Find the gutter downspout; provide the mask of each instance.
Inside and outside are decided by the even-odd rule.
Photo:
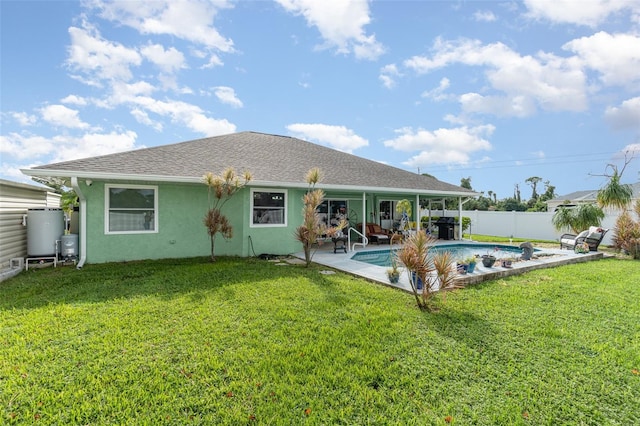
[[[84,194],[80,189],[77,177],[73,176],[75,177],[71,177],[71,184],[78,197],[80,201],[80,206],[79,210],[80,216],[79,226],[80,254],[80,259],[76,267],[77,269],[81,269],[86,261],[86,228],[87,230],[86,221],[86,198]]]

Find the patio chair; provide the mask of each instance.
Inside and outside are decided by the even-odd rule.
[[[383,228],[377,224],[373,223],[366,223],[365,235],[370,242],[374,242],[379,245],[382,241],[384,243],[391,243],[392,232],[388,230]],[[358,224],[356,229],[361,229],[362,224]]]
[[[590,251],[597,251],[599,246],[609,229],[592,226],[587,230],[583,231],[577,235],[571,234],[563,234],[560,238],[560,248],[573,250],[577,244],[587,243]]]

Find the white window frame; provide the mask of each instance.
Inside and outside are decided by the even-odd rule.
[[[104,221],[104,232],[111,235],[118,234],[149,234],[158,233],[159,224],[158,215],[158,186],[148,185],[122,184],[105,184]],[[150,189],[154,191],[154,207],[153,222],[154,224],[153,229],[147,230],[111,231],[110,228],[110,188],[129,189]],[[121,208],[116,210],[123,210]]]
[[[287,221],[288,213],[288,189],[257,188],[252,188],[250,192],[250,196],[251,200],[250,204],[249,221],[250,227],[262,228],[273,227],[287,227],[288,219]],[[259,192],[283,193],[284,197],[284,202],[283,213],[284,223],[281,224],[277,223],[254,223],[253,219],[254,209],[254,193]]]

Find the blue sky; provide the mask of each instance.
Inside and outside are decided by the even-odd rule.
[[[495,192],[499,199],[511,196],[517,184],[524,199],[532,194],[525,180],[535,175],[555,186],[558,194],[602,187],[608,164],[624,166],[624,153],[638,155],[624,170],[623,181],[630,184],[640,179],[640,4],[635,0],[416,1],[261,0],[251,1],[0,1],[1,29],[1,123],[0,148],[1,178],[28,183],[20,168],[247,130],[293,136],[415,172],[426,173],[456,185],[469,176],[474,190]]]

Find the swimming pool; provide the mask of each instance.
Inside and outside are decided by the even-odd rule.
[[[466,243],[458,243],[432,247],[430,253],[436,253],[442,251],[450,251],[455,259],[461,260],[473,256],[481,256],[487,254],[492,254],[498,258],[511,257],[515,257],[522,254],[522,249],[516,246],[490,244]],[[387,267],[391,267],[390,256],[391,251],[396,252],[397,248],[392,250],[378,250],[363,252],[359,252],[353,255],[350,259],[378,266]]]

